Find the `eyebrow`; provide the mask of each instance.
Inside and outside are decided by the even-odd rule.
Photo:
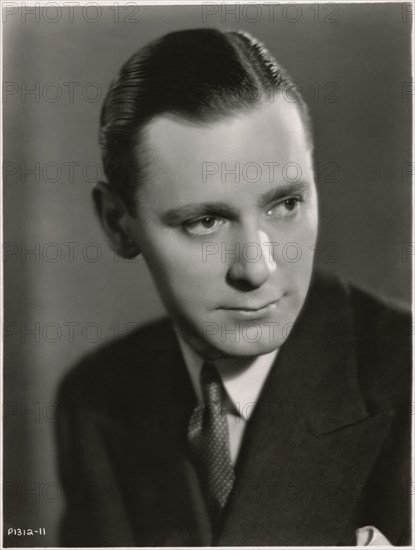
[[[263,208],[272,202],[283,199],[285,197],[298,194],[305,195],[309,192],[309,185],[303,180],[301,180],[296,182],[280,185],[268,191],[262,195],[257,203],[257,207]]]
[[[184,221],[208,215],[222,217],[234,220],[238,218],[238,211],[233,207],[223,202],[217,201],[218,202],[192,203],[168,210],[161,215],[162,221],[168,225],[174,226],[184,222]],[[269,204],[280,200],[288,196],[299,194],[306,194],[309,189],[309,185],[303,180],[278,186],[264,193],[259,199],[256,204],[258,208],[263,208]]]

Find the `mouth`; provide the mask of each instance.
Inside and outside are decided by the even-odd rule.
[[[220,309],[227,311],[238,316],[246,317],[250,318],[261,317],[273,311],[276,307],[281,298],[279,299],[259,305],[235,307],[221,307]]]

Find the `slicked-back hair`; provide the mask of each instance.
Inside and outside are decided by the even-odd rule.
[[[239,31],[224,32],[214,29],[195,29],[170,33],[150,43],[138,51],[126,62],[109,88],[101,113],[100,134],[104,171],[109,184],[124,201],[130,213],[134,214],[137,185],[146,173],[146,156],[142,146],[143,129],[152,119],[163,114],[172,114],[193,122],[209,122],[250,109],[264,100],[273,101],[278,93],[283,93],[284,98],[297,105],[304,123],[308,139],[311,140],[311,129],[308,111],[298,88],[283,69],[261,43],[246,33]]]

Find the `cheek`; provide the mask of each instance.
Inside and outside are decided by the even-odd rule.
[[[279,269],[284,271],[297,272],[300,276],[303,270],[305,276],[311,268],[313,260],[317,237],[317,215],[313,212],[309,212],[295,223],[290,224],[279,230],[274,239],[279,245],[274,247],[274,257]]]
[[[221,260],[221,255],[217,243],[187,240],[181,235],[172,235],[165,233],[159,236],[153,235],[153,239],[143,249],[143,254],[158,288],[160,293],[170,302],[179,299],[184,302],[200,301],[216,294],[214,286],[220,278],[217,276],[224,271],[224,264]]]

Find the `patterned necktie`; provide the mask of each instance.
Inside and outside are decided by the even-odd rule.
[[[231,492],[235,477],[230,457],[228,428],[224,403],[225,391],[216,368],[212,364],[204,363],[201,374],[201,383],[204,405],[196,407],[191,417],[188,430],[188,438],[190,447],[195,459],[202,486],[206,497],[210,514],[213,521],[218,520]]]

